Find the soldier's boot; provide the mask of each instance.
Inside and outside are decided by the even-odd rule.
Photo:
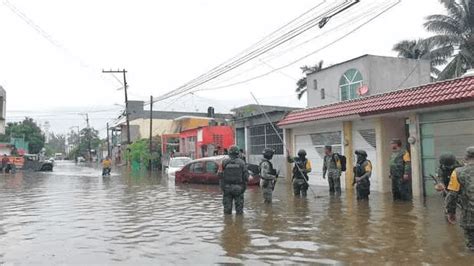
[[[410,201],[412,198],[410,186],[411,186],[411,183],[407,182],[401,185],[400,192],[400,198],[404,201]]]
[[[223,200],[224,214],[228,215],[232,214],[233,200],[232,196],[230,195],[226,195],[226,193],[224,193]]]
[[[241,194],[235,197],[235,205],[236,213],[237,215],[241,215],[243,214],[244,202],[244,195],[242,192]]]
[[[302,191],[302,197],[307,197],[307,189],[302,189],[301,193]]]
[[[298,197],[301,196],[301,190],[299,185],[296,179],[293,182],[293,188],[294,196]]]
[[[263,191],[264,203],[268,204],[272,203],[272,192],[271,187],[265,187]]]
[[[335,193],[334,180],[332,176],[328,176],[329,187],[329,191],[332,196]]]
[[[340,177],[335,176],[337,177],[334,178],[334,182],[335,194],[337,195],[341,195],[341,186]]]

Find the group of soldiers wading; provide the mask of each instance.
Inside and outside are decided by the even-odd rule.
[[[466,150],[465,163],[461,163],[451,154],[444,154],[440,156],[440,164],[438,172],[438,181],[436,187],[437,191],[442,191],[446,198],[446,212],[448,221],[454,223],[456,219],[456,207],[460,204],[462,211],[461,225],[464,229],[468,248],[474,251],[474,147],[470,147]],[[223,161],[221,176],[221,187],[223,191],[224,214],[232,214],[233,205],[235,205],[236,214],[243,214],[244,197],[249,175],[245,161],[241,157],[241,153],[238,147],[232,146],[229,150],[229,158]],[[410,153],[402,147],[402,141],[398,139],[391,139],[391,145],[392,153],[390,157],[390,176],[392,187],[393,200],[408,201],[412,199],[411,164]],[[345,156],[333,152],[330,145],[324,147],[323,172],[323,178],[328,179],[330,195],[341,195],[341,175],[345,168]],[[293,164],[292,178],[293,192],[296,197],[306,197],[309,186],[309,174],[312,170],[311,162],[306,158],[307,154],[305,150],[301,149],[294,158],[288,156],[287,161]],[[357,200],[368,200],[370,193],[370,179],[372,172],[372,165],[365,150],[355,150],[356,162],[353,169],[354,175],[353,185],[356,185]],[[278,174],[271,161],[275,152],[267,147],[263,152],[263,157],[259,166],[264,202],[268,204],[272,203],[272,195],[278,178]]]

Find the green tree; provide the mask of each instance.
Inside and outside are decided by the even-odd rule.
[[[97,150],[99,147],[101,143],[99,136],[98,137],[99,132],[93,128],[83,128],[80,132],[80,140],[79,144],[78,151],[81,155],[85,157],[89,157],[89,152],[93,150]]]
[[[436,67],[447,63],[447,59],[451,56],[452,50],[445,47],[438,47],[433,40],[429,39],[419,39],[417,40],[405,40],[401,41],[394,45],[393,50],[398,52],[398,56],[411,59],[419,59],[430,60],[431,64],[431,75],[434,80],[440,74],[440,70]]]
[[[439,14],[428,16],[424,25],[427,30],[436,34],[436,35],[429,38],[434,44],[450,52],[450,61],[437,77],[441,80],[458,77],[474,66],[474,37],[473,33],[474,25],[474,1],[468,0],[439,0],[446,7],[447,15]]]
[[[55,154],[56,153],[60,153],[64,154],[66,150],[66,136],[62,134],[57,135],[53,133],[51,133],[49,138],[49,142],[44,146],[46,146],[47,154],[51,156]]]
[[[136,141],[128,146],[125,155],[126,160],[130,162],[137,162],[144,165],[144,166],[148,168],[151,157],[149,149],[149,141],[146,139],[143,139]]]
[[[323,68],[323,60],[313,66],[306,66],[300,67],[304,76],[298,80],[296,84],[297,86],[296,91],[297,95],[299,101],[302,97],[307,91],[307,75],[315,73],[321,71]]]
[[[39,153],[44,146],[45,138],[43,133],[40,128],[35,121],[31,118],[25,117],[24,121],[18,122],[11,122],[7,124],[5,131],[5,135],[1,137],[1,141],[9,142],[12,137],[23,138],[29,143],[28,148],[30,153],[35,153],[33,154]]]

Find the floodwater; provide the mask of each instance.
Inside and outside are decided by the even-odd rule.
[[[464,248],[462,230],[457,226],[447,225],[443,217],[442,200],[439,196],[429,198],[426,202],[402,203],[393,203],[388,195],[372,193],[370,203],[354,201],[354,195],[344,193],[341,198],[330,197],[324,188],[315,188],[318,198],[311,195],[306,199],[294,199],[291,194],[291,187],[280,179],[275,192],[273,206],[263,206],[259,188],[249,188],[246,193],[245,215],[241,217],[226,217],[222,214],[221,195],[218,186],[190,185],[176,185],[167,178],[151,177],[146,174],[119,174],[115,172],[110,178],[101,178],[99,170],[65,162],[57,163],[54,173],[18,173],[14,175],[0,175],[0,264],[192,264],[235,263],[258,264],[402,264],[406,265],[429,264],[473,265],[474,255]]]

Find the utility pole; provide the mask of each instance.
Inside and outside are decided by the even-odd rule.
[[[152,168],[152,161],[151,157],[152,153],[152,142],[153,128],[152,124],[153,116],[153,96],[150,96],[150,120],[149,137],[149,145],[150,161],[149,163],[150,167],[150,171]]]
[[[124,69],[122,70],[111,70],[105,71],[107,70],[102,70],[102,73],[112,73],[110,74],[118,73],[122,73],[123,75],[123,85],[125,96],[125,107],[126,117],[127,135],[127,144],[129,144],[131,143],[130,136],[130,128],[129,117],[128,98],[127,87],[128,87],[126,79],[126,75],[127,71]]]
[[[91,144],[91,130],[89,122],[89,118],[88,113],[85,114],[86,118],[87,127],[88,143],[88,147],[89,161],[92,162]]]
[[[109,131],[109,124],[108,121],[106,125],[107,127],[106,131],[107,129],[107,156],[110,157],[110,146]]]

